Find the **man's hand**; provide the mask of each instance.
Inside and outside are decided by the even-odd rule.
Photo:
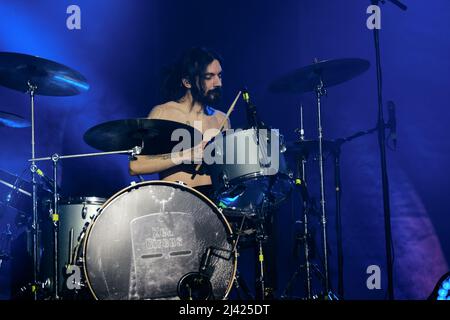
[[[199,144],[192,149],[192,162],[196,164],[202,163],[203,161],[204,151],[205,147],[208,142],[209,141],[201,141],[203,142]]]
[[[172,161],[177,165],[184,163],[185,164],[193,164],[193,163],[197,164],[202,163],[203,159],[203,152],[205,147],[208,142],[206,141],[202,141],[202,143],[200,143],[193,148],[188,149],[176,154],[172,154]]]

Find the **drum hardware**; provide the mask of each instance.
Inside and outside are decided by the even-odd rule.
[[[79,73],[67,67],[52,61],[29,55],[6,52],[0,52],[0,85],[28,94],[30,99],[31,113],[31,159],[35,158],[35,95],[60,96],[70,96],[78,94],[89,89],[86,79]],[[31,227],[33,235],[33,279],[34,285],[37,289],[38,255],[38,240],[37,229],[38,231],[37,194],[36,167],[35,161],[31,161],[30,169],[32,174],[32,190],[33,212],[32,223]],[[35,301],[37,298],[37,294],[36,290],[32,290]],[[53,298],[59,298],[56,290]]]
[[[240,292],[241,291],[243,292],[245,296],[243,299],[244,300],[253,300],[255,299],[253,295],[251,294],[250,290],[245,281],[240,275],[239,271],[237,269],[234,281],[235,288],[237,289],[237,293],[239,298],[242,299]]]
[[[265,260],[263,246],[263,242],[267,241],[267,237],[263,223],[259,223],[257,229],[256,236],[258,255],[258,269],[256,283],[256,292],[255,296],[257,300],[265,300],[267,291],[266,292],[265,279]]]
[[[59,261],[59,238],[60,240],[59,231],[59,221],[60,217],[59,210],[59,193],[57,184],[53,183],[53,205],[49,209],[50,216],[53,226],[53,275],[51,285],[53,289],[53,299],[61,299],[59,292],[61,285],[60,286],[61,275],[59,271],[62,261]],[[93,153],[67,155],[61,156],[57,154],[54,154],[50,157],[30,159],[28,161],[33,163],[32,166],[32,171],[36,172],[39,170],[35,164],[36,162],[45,161],[52,161],[53,175],[53,182],[57,181],[58,181],[57,169],[59,161],[63,159],[68,159],[86,157],[100,156],[116,154],[127,154],[132,158],[140,152],[140,147],[136,147],[129,150],[116,151]],[[47,289],[48,285],[42,287]],[[73,243],[73,239],[69,241]],[[40,175],[43,175],[42,171]]]
[[[269,90],[276,93],[299,93],[314,92],[316,97],[317,117],[318,140],[317,140],[319,163],[321,206],[322,241],[323,249],[324,285],[324,291],[323,295],[325,298],[334,296],[330,289],[331,285],[329,276],[328,257],[327,220],[325,204],[324,171],[324,149],[325,142],[323,136],[323,130],[321,114],[322,110],[322,97],[327,95],[327,87],[333,86],[342,83],[351,79],[366,71],[370,65],[368,61],[361,59],[341,59],[320,61],[316,58],[313,64],[306,66],[276,80],[270,85]],[[308,298],[311,298],[310,283],[308,282],[311,277],[307,274]],[[337,188],[337,197],[340,197],[340,189]],[[301,124],[301,133],[303,129],[303,125]],[[337,167],[340,162],[336,162]],[[340,228],[340,219],[338,224]]]
[[[299,187],[302,200],[303,204],[303,237],[299,239],[297,234],[296,240],[302,240],[304,247],[305,262],[304,266],[306,274],[306,285],[307,299],[312,299],[311,276],[311,268],[310,257],[309,250],[310,252],[309,243],[309,233],[308,222],[310,206],[310,198],[308,192],[306,178],[306,172],[305,168],[306,162],[306,158],[304,155],[299,157],[298,155],[296,158],[296,167],[297,176],[295,180],[295,184]],[[300,141],[303,142],[305,141],[303,119],[303,104],[300,107]],[[288,284],[282,296],[286,296],[286,293],[289,292],[290,287],[297,275],[299,271],[296,271],[293,276],[288,283]],[[315,270],[319,270],[317,266],[314,266]]]
[[[177,293],[181,300],[210,300],[212,295],[212,286],[210,281],[208,277],[201,272],[194,272],[184,275],[179,281],[177,289]]]
[[[177,291],[178,295],[181,300],[209,300],[214,299],[213,288],[211,282],[210,275],[212,271],[211,258],[214,255],[229,261],[233,258],[237,245],[237,241],[235,241],[232,250],[228,250],[223,248],[208,247],[202,257],[198,272],[189,272],[180,279],[177,286]],[[223,257],[214,253],[221,251],[226,252],[229,257]]]
[[[347,137],[333,140],[324,140],[324,150],[333,156],[335,182],[336,212],[336,226],[337,248],[338,270],[338,297],[344,297],[343,269],[343,256],[342,235],[341,212],[341,197],[342,189],[340,173],[340,158],[342,145],[353,140],[373,133],[377,131],[377,127],[357,132]],[[315,209],[311,207],[313,204],[308,193],[305,172],[305,164],[310,156],[315,156],[319,153],[317,140],[306,140],[302,135],[299,141],[289,142],[288,145],[287,154],[295,157],[297,165],[297,172],[302,172],[302,176],[301,180],[296,180],[296,184],[299,188],[303,203],[304,210],[310,211]],[[305,265],[301,265],[289,281],[287,286],[283,294],[283,298],[289,298],[288,292],[294,281],[299,275],[300,270],[308,264],[306,243],[304,243],[305,247]],[[307,237],[308,232],[307,227],[309,213],[305,212],[303,219],[305,230],[300,239],[303,243]],[[311,291],[307,289],[308,299],[314,299],[314,295],[311,295]],[[392,126],[393,119],[385,124],[388,128]],[[315,267],[316,273],[317,271],[320,278],[322,276],[319,269]],[[310,282],[307,282],[307,288],[310,288]],[[307,272],[306,279],[310,279]],[[301,168],[298,166],[301,160]]]

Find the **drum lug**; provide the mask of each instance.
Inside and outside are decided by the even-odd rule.
[[[222,178],[221,176],[224,186],[226,187],[224,188],[229,188],[229,182],[227,173],[224,170],[222,173]]]
[[[291,179],[295,178],[294,177],[294,175],[292,171],[288,171],[288,177]]]
[[[87,207],[85,202],[83,202],[82,214],[82,218],[83,220],[86,219],[87,213]]]
[[[184,182],[180,180],[176,180],[175,183],[176,183],[183,186],[187,186],[188,185]]]
[[[52,282],[50,278],[46,278],[44,282],[42,282],[41,287],[42,289],[47,290],[51,289],[52,285]]]

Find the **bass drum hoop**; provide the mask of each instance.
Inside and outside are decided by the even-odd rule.
[[[99,300],[95,293],[95,292],[91,285],[86,264],[86,253],[89,237],[98,219],[106,208],[121,195],[126,193],[134,189],[137,189],[142,186],[151,185],[160,185],[171,186],[184,189],[188,189],[189,191],[194,193],[207,203],[218,215],[226,227],[229,236],[233,235],[232,228],[222,211],[206,196],[193,188],[181,183],[161,180],[156,180],[152,181],[147,181],[136,183],[122,189],[111,197],[98,209],[98,213],[90,224],[83,239],[82,255],[83,257],[83,270],[86,283],[95,300]],[[233,255],[233,261],[234,259],[232,277],[225,294],[222,300],[226,300],[233,286],[234,280],[236,276],[237,268],[237,259],[238,255],[235,249]],[[232,245],[235,245],[234,240]]]

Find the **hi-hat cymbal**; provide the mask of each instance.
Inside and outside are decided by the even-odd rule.
[[[0,127],[3,126],[15,128],[23,128],[30,127],[31,125],[29,121],[15,114],[14,114],[7,112],[0,111]]]
[[[137,119],[129,119],[110,121],[90,128],[84,135],[85,142],[96,149],[107,152],[114,151],[130,150],[137,146],[144,146],[141,152],[142,155],[155,155],[171,153],[174,147],[181,142],[178,135],[174,136],[175,141],[172,141],[172,134],[176,129],[183,129],[183,137],[189,138],[189,141],[182,141],[188,145],[184,149],[195,147],[195,141],[194,137],[200,137],[198,143],[201,142],[202,133],[194,128],[185,124],[167,120],[139,118]]]
[[[36,87],[35,91],[35,95],[55,96],[70,96],[79,94],[89,89],[89,85],[84,76],[78,72],[58,63],[35,56],[17,53],[5,52],[0,52],[0,85],[26,93],[29,89],[29,83]]]
[[[306,66],[284,76],[271,83],[269,90],[276,93],[302,93],[315,91],[321,79],[325,87],[333,86],[349,80],[359,75],[368,70],[370,63],[366,60],[354,58],[348,58],[344,59],[340,59],[320,61],[311,65]]]

